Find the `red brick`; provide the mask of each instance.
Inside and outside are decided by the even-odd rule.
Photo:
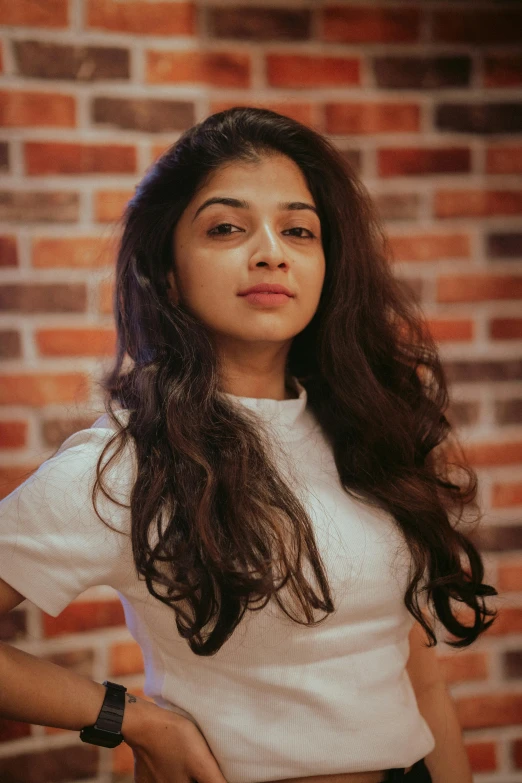
[[[113,314],[113,308],[114,280],[112,279],[100,282],[98,293],[98,309],[101,314]]]
[[[5,719],[0,718],[0,743],[7,742],[25,737],[29,737],[31,734],[31,725],[23,722]]]
[[[443,258],[469,258],[471,252],[469,235],[457,233],[448,235],[424,234],[417,236],[389,236],[390,245],[396,261],[436,261]]]
[[[489,323],[489,336],[494,339],[522,339],[522,318],[492,318]]]
[[[465,147],[449,148],[382,148],[377,150],[378,174],[382,177],[439,174],[458,174],[471,171],[471,158],[469,148]]]
[[[94,212],[95,220],[100,223],[116,222],[120,220],[127,204],[134,194],[134,190],[105,190],[94,193]]]
[[[69,4],[68,0],[47,0],[43,3],[32,0],[18,0],[14,2],[10,0],[0,0],[0,17],[3,25],[16,25],[42,27],[66,27],[69,23],[69,17],[68,10]]]
[[[474,773],[495,771],[498,767],[497,752],[497,746],[495,742],[491,741],[484,741],[466,744],[466,750],[470,764]]]
[[[4,235],[0,237],[0,267],[14,267],[18,266],[17,243],[16,237],[12,235]]]
[[[39,466],[39,464],[34,464],[30,465],[24,464],[25,465],[5,466],[0,466],[0,499],[2,499],[8,495],[29,477]]]
[[[493,483],[492,490],[492,508],[507,508],[513,506],[522,505],[522,482],[512,482]]]
[[[439,342],[454,341],[471,341],[474,337],[474,322],[470,319],[432,319],[428,321],[430,332],[434,339]]]
[[[57,403],[84,402],[89,399],[89,386],[90,380],[88,375],[81,373],[29,373],[3,374],[0,378],[0,405],[19,405],[40,406]]]
[[[396,132],[418,132],[420,128],[420,108],[418,104],[401,102],[395,103],[325,103],[325,120],[327,132],[331,133],[370,134]]]
[[[436,190],[434,201],[434,212],[436,216],[441,218],[452,217],[482,217],[497,216],[522,215],[522,190],[493,190],[460,189],[456,190]]]
[[[137,34],[149,34],[166,36],[179,35],[194,35],[196,31],[196,9],[194,3],[184,2],[148,2],[136,0],[123,3],[118,0],[87,0],[86,15],[86,27]]]
[[[460,651],[447,655],[438,655],[438,661],[445,681],[448,685],[452,685],[462,682],[487,680],[489,674],[488,655],[484,652],[468,652]]]
[[[522,173],[522,145],[504,144],[498,144],[496,145],[491,145],[486,148],[486,173],[491,174],[513,174]]]
[[[137,173],[137,161],[135,145],[106,144],[86,144],[61,142],[41,142],[33,141],[24,143],[24,153],[27,175],[62,174]]]
[[[471,275],[440,276],[437,282],[437,302],[464,302],[498,300],[515,299],[522,298],[522,276],[498,275]]]
[[[109,669],[110,675],[118,677],[133,674],[144,673],[144,661],[140,646],[135,642],[125,642],[123,643],[112,643],[110,650],[110,658]]]
[[[4,61],[3,46],[3,42],[0,42],[0,73],[4,73]]]
[[[76,236],[63,238],[33,238],[32,243],[32,265],[36,268],[82,268],[87,269],[98,268],[113,264],[116,247],[115,243],[116,237],[84,237]]]
[[[371,8],[361,6],[355,7],[332,6],[324,8],[323,15],[323,30],[322,39],[331,42],[358,43],[393,43],[416,42],[419,38],[420,13],[416,8],[399,9]]]
[[[125,625],[123,607],[118,599],[99,601],[74,601],[65,608],[57,618],[42,612],[43,634],[45,638],[60,636],[66,634],[85,632],[99,629]]]
[[[500,560],[497,566],[497,571],[496,586],[498,590],[502,592],[509,591],[522,591],[522,558],[509,560]]]
[[[270,86],[291,88],[360,85],[360,58],[353,57],[316,56],[311,55],[266,53],[266,66],[267,82]]]
[[[40,356],[102,356],[113,355],[116,350],[114,329],[92,328],[76,328],[70,327],[66,329],[62,327],[53,329],[38,329],[34,337]]]
[[[503,605],[499,608],[498,601],[494,603],[488,598],[488,604],[494,608],[499,609],[498,614],[492,626],[483,634],[487,637],[498,636],[505,636],[522,632],[522,607],[511,607]],[[471,620],[474,619],[474,615],[467,613],[466,624]]]
[[[28,422],[25,420],[20,420],[16,421],[0,421],[0,448],[21,448],[27,445],[27,440]]]
[[[488,694],[456,698],[454,701],[460,726],[464,731],[476,729],[518,725],[522,723],[522,694],[510,693]]]
[[[513,442],[495,443],[469,443],[463,448],[471,464],[475,466],[489,466],[510,465],[522,463],[522,441],[511,441]]]
[[[475,46],[488,43],[498,43],[502,44],[517,43],[522,41],[522,13],[518,11],[503,10],[461,9],[455,10],[433,11],[432,23],[433,40],[438,41],[456,43],[469,43]]]
[[[35,126],[74,127],[76,123],[76,102],[75,97],[56,93],[45,93],[30,91],[1,90],[0,95],[0,125],[8,127]]]
[[[484,86],[489,87],[501,87],[518,86],[522,85],[522,57],[514,54],[506,55],[485,55],[483,68],[484,74]]]
[[[249,87],[251,83],[251,63],[249,53],[227,51],[221,52],[161,51],[148,51],[146,59],[146,81],[150,83],[199,83],[222,87]]]

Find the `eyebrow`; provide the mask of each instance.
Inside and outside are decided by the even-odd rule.
[[[250,203],[244,200],[228,197],[222,197],[216,196],[208,199],[199,206],[192,220],[192,223],[202,210],[213,204],[224,204],[231,207],[249,209],[250,207]],[[278,202],[277,207],[281,210],[311,210],[319,217],[317,209],[309,203],[298,201],[292,202]]]

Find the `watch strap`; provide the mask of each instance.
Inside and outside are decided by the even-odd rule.
[[[106,680],[103,683],[107,688],[104,700],[98,717],[94,725],[95,728],[116,733],[121,732],[125,706],[125,693],[127,688],[121,685]]]

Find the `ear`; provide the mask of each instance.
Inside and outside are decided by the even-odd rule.
[[[168,297],[173,304],[177,305],[179,300],[178,293],[174,277],[174,273],[171,269],[167,274],[167,293]]]

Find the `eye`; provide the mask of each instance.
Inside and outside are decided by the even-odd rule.
[[[218,225],[207,231],[207,235],[214,236],[229,236],[231,232],[216,231],[223,227],[234,227],[229,223],[223,223]],[[309,238],[311,239],[316,237],[310,230],[303,227],[294,227],[286,231],[307,231],[310,236],[309,237],[303,236],[299,236],[296,238],[305,239]]]

